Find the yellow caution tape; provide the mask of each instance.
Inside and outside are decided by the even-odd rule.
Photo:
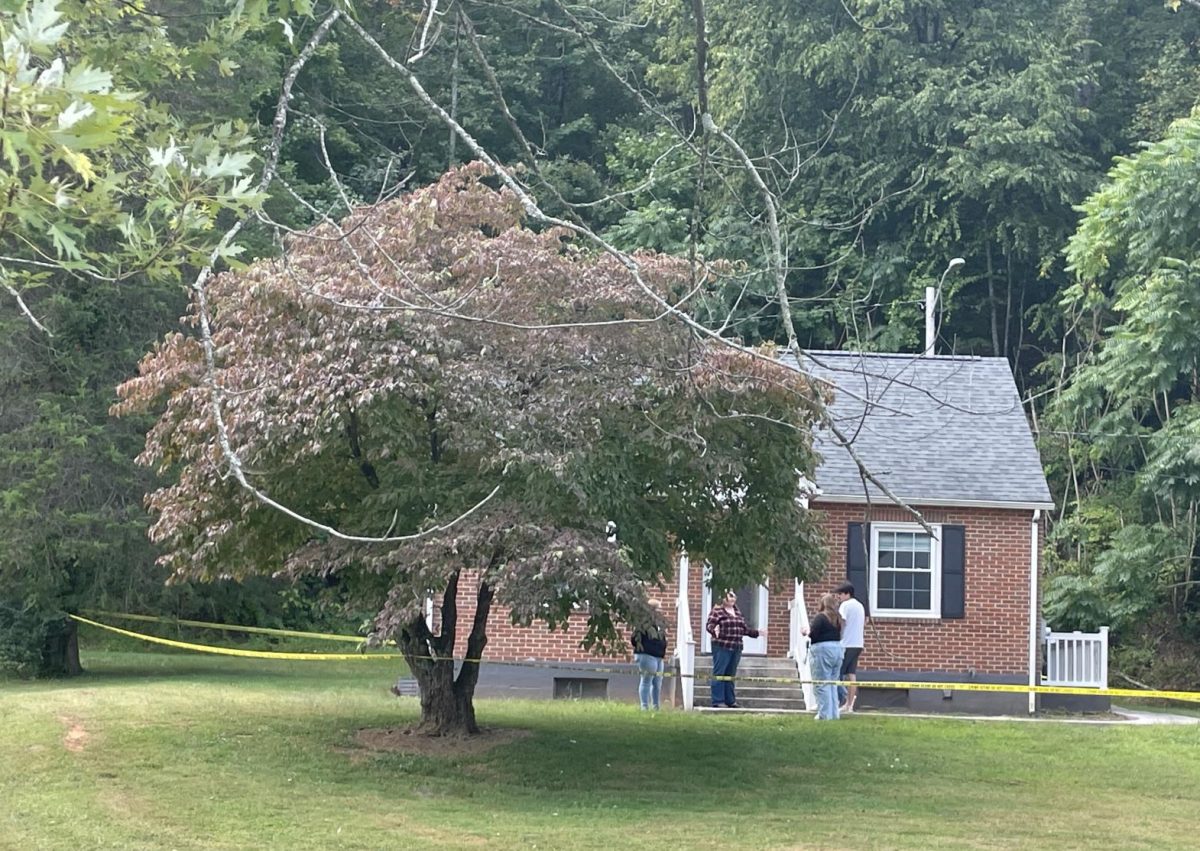
[[[259,651],[211,646],[173,640],[134,632],[105,624],[76,615],[67,615],[73,620],[118,634],[156,644],[204,653],[241,657],[293,661],[389,660],[394,662],[403,659],[397,653],[318,653],[267,651]]]
[[[859,688],[876,688],[1018,693],[1056,694],[1164,699],[1200,703],[1200,692],[1184,691],[1048,686],[988,683],[860,680],[852,681],[804,679],[799,677],[715,676],[664,671],[662,676],[736,682],[741,684],[762,683],[855,686]],[[402,660],[397,653],[345,654],[266,651],[255,651],[176,641],[125,630],[75,615],[67,615],[76,621],[147,642],[210,654],[292,661],[330,661],[371,659]],[[554,670],[632,676],[640,675],[636,667],[614,667],[570,665],[529,661],[510,661],[424,656],[418,659]],[[234,631],[252,631],[242,627],[209,624]],[[319,634],[278,631],[291,635],[312,637]],[[151,616],[133,616],[137,619],[151,620]]]
[[[88,613],[109,618],[176,625],[248,633],[304,638],[361,644],[366,642],[366,638],[362,636],[320,633],[261,627],[245,626],[182,619],[170,617],[110,612],[90,609]]]

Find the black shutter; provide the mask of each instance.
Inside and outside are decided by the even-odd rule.
[[[941,617],[945,619],[961,619],[965,617],[965,526],[943,525],[941,545]]]
[[[862,604],[868,615],[870,610],[869,577],[869,559],[867,545],[869,538],[869,525],[861,523],[849,523],[847,538],[847,579],[855,587],[855,596]]]

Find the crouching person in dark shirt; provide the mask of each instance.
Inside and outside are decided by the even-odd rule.
[[[654,612],[655,624],[634,632],[631,642],[640,677],[639,694],[641,709],[645,710],[652,708],[659,711],[664,667],[664,659],[667,647],[667,632],[661,621],[661,602],[653,598],[648,602]]]

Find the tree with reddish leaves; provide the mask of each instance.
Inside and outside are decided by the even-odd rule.
[[[479,664],[464,663],[456,677],[453,658],[482,658],[491,606],[506,605],[517,623],[563,627],[571,616],[586,618],[588,644],[613,647],[622,624],[647,622],[646,591],[669,576],[676,547],[711,560],[720,587],[807,576],[821,565],[819,527],[797,498],[797,472],[813,470],[812,428],[823,396],[804,376],[759,353],[728,346],[664,314],[659,299],[686,306],[695,279],[687,262],[662,255],[636,254],[637,279],[622,259],[584,249],[561,230],[527,228],[517,197],[491,186],[485,168],[473,164],[449,173],[437,183],[288,238],[283,256],[218,276],[207,287],[207,306],[193,305],[193,324],[210,328],[213,361],[195,335],[175,334],[162,341],[121,389],[117,413],[161,411],[139,460],[160,470],[174,482],[147,497],[155,519],[151,533],[177,577],[200,579],[268,573],[332,576],[376,614],[374,635],[398,644],[421,687],[423,731],[439,735],[477,732],[473,703]],[[464,645],[455,634],[457,585],[466,570],[479,572],[475,620]],[[440,600],[440,631],[431,632],[423,611],[428,598]]]

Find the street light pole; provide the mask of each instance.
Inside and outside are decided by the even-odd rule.
[[[940,279],[937,287],[925,287],[925,341],[924,356],[930,356],[934,354],[937,332],[936,312],[945,280],[950,272],[966,262],[960,257],[956,257],[950,260]]]

